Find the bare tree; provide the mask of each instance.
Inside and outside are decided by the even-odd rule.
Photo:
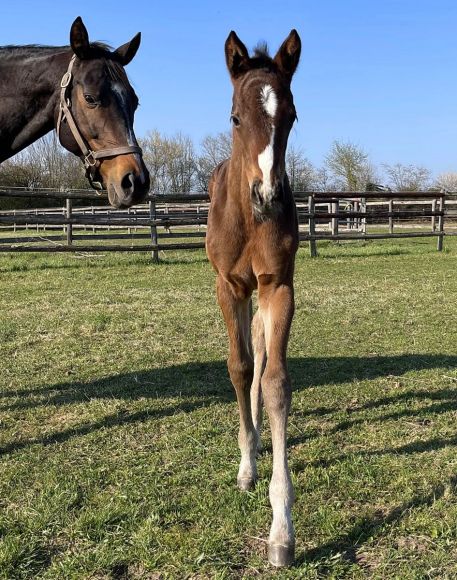
[[[179,133],[173,137],[164,137],[156,130],[155,130],[148,133],[144,138],[139,140],[145,162],[149,169],[151,177],[151,189],[156,193],[161,194],[171,192],[190,192],[194,187],[197,168],[196,163],[196,155],[192,141],[189,137]]]
[[[156,193],[163,193],[167,190],[168,184],[166,165],[167,156],[169,153],[167,140],[156,130],[151,130],[143,138],[139,139],[139,143],[142,149],[144,161],[150,172],[151,190]]]
[[[445,172],[438,175],[434,183],[434,187],[437,187],[438,189],[442,189],[448,192],[457,192],[457,172]]]
[[[315,189],[316,177],[316,171],[312,164],[304,155],[301,149],[292,145],[288,147],[286,155],[286,169],[292,191],[308,191]]]
[[[382,166],[389,179],[389,184],[394,191],[422,191],[428,189],[431,183],[431,174],[429,170],[423,166],[417,166],[412,164],[406,165],[399,163],[390,165],[388,164],[383,164]]]
[[[201,152],[196,161],[196,185],[199,190],[204,191],[208,191],[208,183],[212,173],[216,166],[223,161],[231,156],[232,145],[231,132],[221,132],[215,135],[209,135],[204,138],[201,143]]]
[[[0,184],[21,187],[35,187],[61,189],[72,189],[87,188],[88,184],[85,178],[82,164],[78,158],[61,147],[54,133],[52,133],[37,141],[11,159],[3,163],[0,167]]]
[[[345,191],[364,191],[368,181],[376,181],[375,169],[369,161],[367,153],[358,146],[350,142],[334,141],[330,152],[325,159],[325,166],[336,181],[341,185],[341,189]]]

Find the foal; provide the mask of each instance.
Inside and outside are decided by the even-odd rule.
[[[276,566],[290,565],[294,559],[294,531],[290,513],[294,494],[287,462],[287,421],[291,400],[291,389],[286,364],[286,350],[294,308],[293,276],[295,255],[298,245],[298,225],[295,204],[285,170],[285,154],[289,133],[296,117],[290,85],[300,57],[301,43],[298,33],[293,29],[273,59],[265,49],[257,49],[253,58],[235,33],[231,32],[225,43],[226,62],[234,88],[231,120],[233,124],[233,151],[231,157],[216,168],[210,181],[209,192],[211,200],[206,241],[207,254],[217,273],[217,297],[228,329],[230,348],[228,363],[230,377],[236,391],[240,416],[239,442],[241,458],[237,481],[242,490],[250,489],[257,479],[256,452],[260,442],[261,404],[262,395],[270,419],[273,451],[273,470],[270,491],[273,519],[269,539],[269,561]],[[253,321],[253,339],[251,343],[252,292],[257,289],[259,307]]]

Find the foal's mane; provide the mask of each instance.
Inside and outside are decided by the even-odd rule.
[[[263,69],[268,71],[272,71],[277,70],[277,65],[271,57],[269,53],[268,44],[264,41],[260,41],[255,47],[253,51],[254,55],[250,58],[249,63],[251,69]]]

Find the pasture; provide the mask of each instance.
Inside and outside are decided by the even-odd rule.
[[[238,411],[226,368],[227,343],[225,327],[214,297],[214,275],[202,251],[165,254],[161,265],[153,265],[147,255],[117,254],[94,256],[0,255],[0,578],[268,578],[273,575],[265,556],[271,513],[268,497],[271,457],[268,429],[263,432],[264,451],[258,463],[260,480],[254,491],[242,494],[236,489]],[[434,578],[457,577],[457,314],[457,240],[448,238],[443,253],[436,253],[434,239],[335,244],[321,241],[319,259],[309,258],[306,247],[299,250],[295,277],[296,310],[289,347],[289,366],[294,392],[289,427],[289,459],[297,499],[293,511],[297,542],[296,567],[274,572],[274,578]]]

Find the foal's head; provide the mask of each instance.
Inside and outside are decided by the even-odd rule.
[[[140,34],[114,51],[99,43],[89,44],[88,32],[79,17],[72,25],[70,35],[71,48],[76,56],[72,69],[72,79],[67,93],[70,105],[70,109],[80,134],[93,152],[103,152],[103,157],[96,160],[90,159],[95,165],[88,170],[91,182],[100,182],[107,191],[111,204],[117,207],[126,207],[138,202],[149,191],[149,173],[144,163],[133,129],[134,114],[138,104],[138,99],[127,77],[124,68],[134,57],[140,45]],[[59,138],[64,147],[82,158],[81,149],[65,118],[59,128]]]
[[[278,51],[275,57],[271,58],[265,48],[257,49],[251,58],[245,46],[232,30],[226,41],[225,46],[226,61],[234,88],[233,102],[231,119],[233,125],[234,155],[241,155],[251,191],[251,197],[255,211],[261,214],[268,213],[276,199],[280,198],[284,186],[285,172],[285,155],[289,133],[296,118],[296,113],[290,88],[292,78],[300,59],[301,43],[297,30],[292,30]]]

